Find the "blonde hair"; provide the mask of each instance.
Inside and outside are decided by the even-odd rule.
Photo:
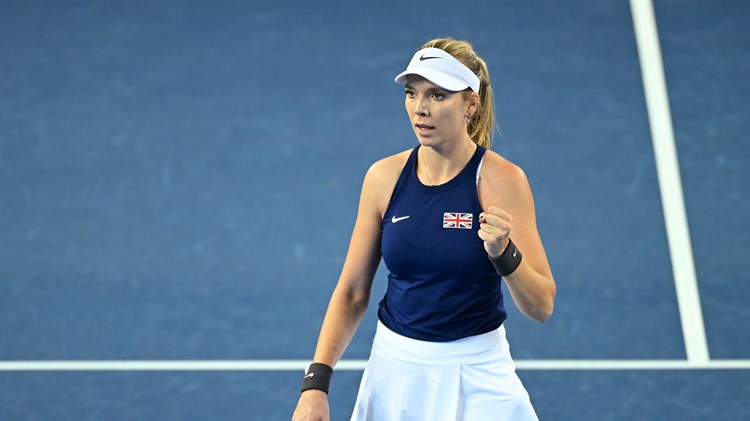
[[[442,49],[457,59],[477,75],[480,81],[480,102],[479,106],[468,122],[467,131],[471,139],[480,146],[490,148],[496,127],[494,108],[494,101],[488,68],[484,60],[478,56],[469,42],[450,38],[439,38],[428,41],[420,49],[432,47]],[[468,99],[470,91],[465,93]]]

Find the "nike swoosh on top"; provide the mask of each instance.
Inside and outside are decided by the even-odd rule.
[[[409,218],[411,216],[396,217],[395,214],[392,218],[391,222],[395,224],[396,223],[402,220]]]
[[[442,57],[436,56],[431,56],[425,57],[424,54],[418,59],[421,61],[432,59],[439,59]]]

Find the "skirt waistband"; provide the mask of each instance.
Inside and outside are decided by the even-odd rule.
[[[397,334],[378,321],[372,352],[400,360],[417,364],[478,363],[497,361],[506,355],[510,361],[509,347],[505,334],[505,329],[503,325],[494,331],[449,342],[432,342],[413,339]]]

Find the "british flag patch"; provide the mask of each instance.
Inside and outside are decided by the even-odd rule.
[[[465,213],[445,212],[443,218],[443,228],[458,229],[472,229],[473,213]]]

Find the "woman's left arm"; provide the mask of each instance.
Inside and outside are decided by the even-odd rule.
[[[494,259],[501,255],[507,247],[511,238],[522,256],[520,265],[509,275],[503,277],[514,302],[521,312],[528,317],[539,322],[545,322],[553,313],[556,286],[537,227],[534,201],[527,177],[521,169],[498,155],[493,154],[486,159],[488,165],[482,169],[483,174],[478,189],[484,211],[480,216],[480,225],[479,236],[483,241],[489,258]]]

